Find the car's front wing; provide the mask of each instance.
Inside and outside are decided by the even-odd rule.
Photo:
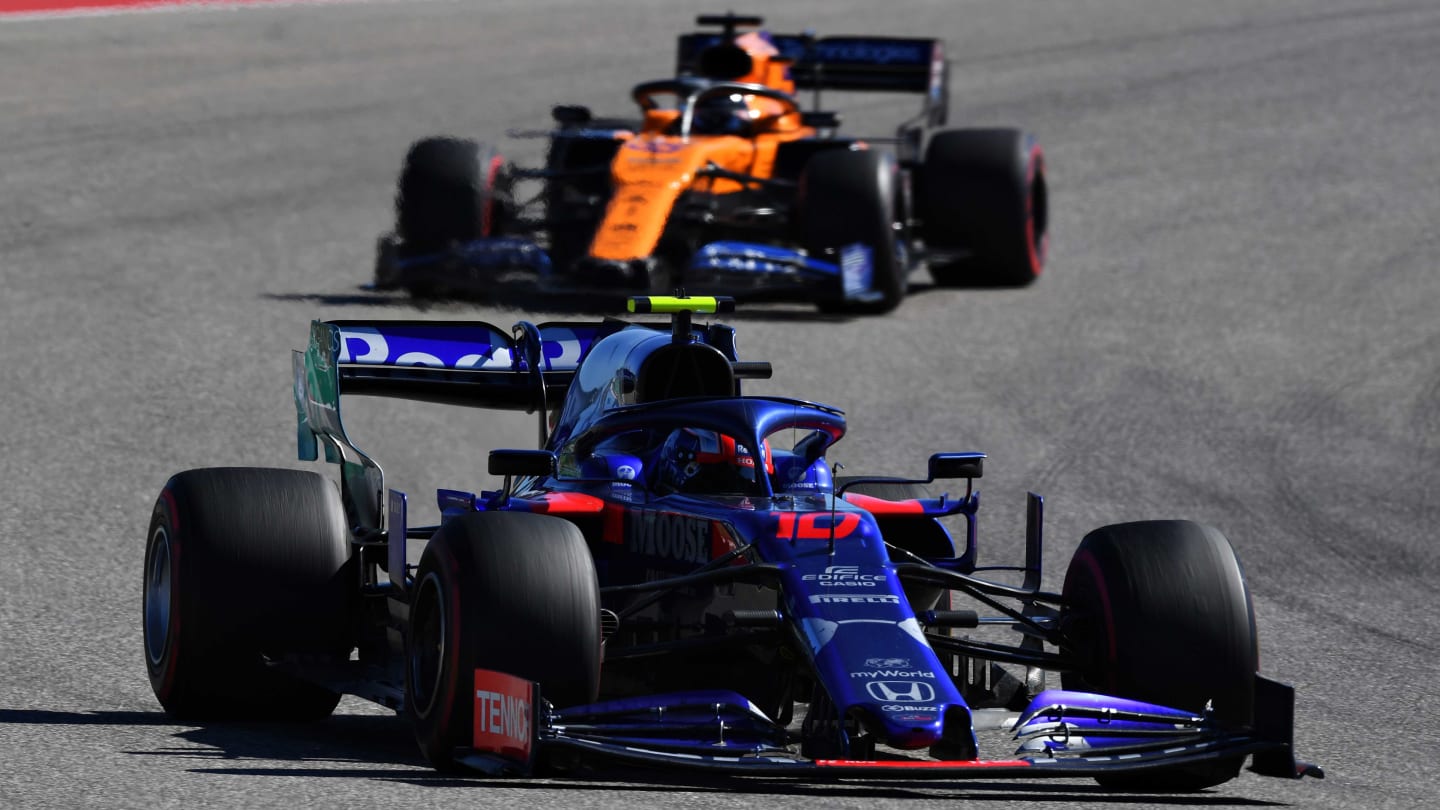
[[[1257,675],[1257,706],[1254,727],[1245,731],[1226,730],[1173,709],[1083,693],[1045,692],[1014,723],[1016,738],[1030,738],[1017,755],[1007,759],[945,760],[914,759],[898,753],[875,759],[809,758],[787,747],[788,733],[738,694],[716,690],[625,699],[559,710],[545,709],[537,684],[499,673],[476,670],[475,746],[455,753],[460,763],[489,774],[528,776],[547,755],[570,753],[585,758],[712,773],[826,780],[851,778],[944,780],[1011,777],[1066,778],[1145,773],[1253,756],[1251,770],[1263,775],[1289,778],[1324,777],[1321,768],[1294,760],[1291,739],[1293,689]]]
[[[843,247],[828,261],[794,249],[754,243],[724,241],[705,245],[692,256],[687,267],[676,269],[675,283],[693,294],[725,294],[749,300],[849,301],[870,302],[881,295],[872,288],[873,260],[871,248],[857,244]],[[497,293],[497,283],[508,274],[521,273],[532,277],[551,293],[620,286],[628,292],[640,281],[636,262],[581,261],[575,268],[556,268],[542,246],[524,239],[507,237],[480,239],[455,245],[441,253],[401,257],[391,243],[379,252],[375,289],[401,288],[438,295],[475,296]]]

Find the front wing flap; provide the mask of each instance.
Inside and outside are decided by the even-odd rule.
[[[798,294],[804,300],[812,300],[817,296],[849,301],[866,302],[877,300],[882,295],[873,288],[873,254],[871,248],[857,243],[840,248],[835,262],[819,259],[797,250],[755,243],[721,241],[707,244],[694,254],[686,271],[687,288],[753,297],[784,297],[785,293]]]
[[[873,302],[881,296],[873,284],[873,251],[860,243],[844,246],[827,259],[813,257],[800,250],[756,243],[721,241],[704,245],[691,258],[682,276],[683,286],[692,292],[733,295],[750,299],[810,301],[820,299],[840,301]],[[533,242],[512,238],[487,238],[456,245],[444,253],[388,260],[380,275],[388,280],[376,289],[398,287],[456,295],[494,294],[506,273],[533,275],[546,293],[585,288],[585,273],[558,274],[544,250]]]

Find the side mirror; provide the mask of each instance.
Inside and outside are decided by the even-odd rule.
[[[553,452],[545,450],[526,450],[500,449],[489,452],[488,471],[491,475],[516,476],[548,476],[556,474],[557,460]]]
[[[558,105],[553,107],[551,112],[553,120],[562,127],[579,126],[589,123],[593,118],[593,114],[588,107],[581,105]]]
[[[929,458],[928,471],[931,480],[950,479],[974,479],[982,477],[984,453],[974,452],[965,452],[961,453],[935,453]]]

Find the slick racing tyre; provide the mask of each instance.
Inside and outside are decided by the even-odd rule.
[[[939,286],[1024,286],[1033,282],[1043,270],[1047,244],[1048,198],[1042,151],[1034,139],[1014,129],[963,129],[940,132],[931,138],[918,180],[919,209],[927,251],[938,256],[929,264],[932,277]],[[965,258],[950,260],[941,258],[948,252],[961,252]]]
[[[639,131],[638,123],[613,119],[598,119],[582,128],[573,128],[552,138],[547,153],[545,169],[550,175],[543,189],[551,262],[554,273],[569,273],[576,270],[576,263],[586,257],[614,190],[609,168],[623,142],[603,131],[611,129],[631,129]],[[592,137],[584,132],[596,132]]]
[[[1061,629],[1078,666],[1061,674],[1064,688],[1125,697],[1201,713],[1210,705],[1217,721],[1227,728],[1247,728],[1252,722],[1258,650],[1252,602],[1238,561],[1227,539],[1215,528],[1186,521],[1150,521],[1107,526],[1089,533],[1081,542],[1069,566],[1064,583]],[[1161,770],[1139,777],[1105,777],[1100,783],[1116,788],[1155,790],[1197,790],[1223,782],[1236,776],[1244,757],[1200,766]]]
[[[427,544],[416,575],[406,641],[405,702],[420,748],[430,763],[441,771],[455,768],[455,749],[471,744],[473,724],[473,671],[480,667],[540,682],[541,697],[558,707],[592,703],[598,692],[601,656],[599,597],[596,570],[582,534],[573,524],[558,518],[526,513],[493,512],[467,515],[447,521]]]
[[[503,233],[509,215],[511,182],[506,162],[493,147],[471,140],[441,137],[418,140],[409,150],[399,179],[396,200],[397,228],[402,256],[428,255],[444,251],[452,245]]]
[[[285,675],[266,663],[266,659],[296,654],[345,660],[351,648],[350,609],[356,585],[343,509],[333,484],[316,473],[280,469],[221,468],[184,471],[168,480],[153,510],[144,564],[143,629],[147,668],[154,693],[169,714],[187,720],[228,719],[314,720],[329,716],[340,695]]]
[[[893,155],[867,150],[854,151],[837,149],[820,152],[810,159],[802,174],[798,193],[801,240],[811,255],[840,263],[839,249],[857,243],[870,250],[872,266],[871,289],[879,295],[873,302],[847,301],[822,307],[828,311],[862,314],[882,314],[895,309],[905,295],[908,270],[901,235],[896,226],[904,221],[903,212],[897,211],[900,179]]]

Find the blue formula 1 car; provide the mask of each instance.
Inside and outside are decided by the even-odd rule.
[[[395,229],[379,239],[374,286],[425,296],[487,297],[521,289],[553,294],[626,295],[675,289],[816,304],[826,312],[885,313],[902,302],[911,272],[923,261],[939,286],[1024,286],[1044,268],[1049,200],[1042,151],[1033,136],[1011,128],[942,128],[948,117],[948,63],[941,39],[772,33],[757,29],[762,19],[730,14],[698,18],[705,30],[679,36],[676,75],[635,85],[630,92],[639,118],[601,118],[580,105],[555,106],[553,129],[521,134],[548,142],[543,166],[516,167],[490,146],[466,139],[431,136],[411,145],[397,181]],[[843,135],[839,114],[821,108],[821,92],[840,90],[914,94],[924,99],[919,113],[882,138]]]
[[[632,299],[635,312],[671,312],[670,322],[517,323],[511,331],[479,322],[317,321],[294,364],[300,458],[339,464],[340,489],[314,471],[238,468],[189,470],[171,477],[155,504],[145,560],[144,639],[149,676],[163,708],[179,718],[323,719],[345,692],[378,702],[408,716],[425,757],[438,768],[524,775],[590,760],[801,778],[1093,777],[1114,789],[1198,789],[1234,778],[1247,758],[1258,774],[1291,778],[1322,773],[1292,756],[1293,689],[1260,675],[1251,599],[1230,543],[1214,528],[1178,520],[1104,526],[1083,538],[1058,594],[1041,590],[1041,498],[1031,494],[1023,564],[982,567],[975,538],[983,453],[936,453],[923,480],[835,476],[826,453],[846,432],[841,410],[802,400],[741,394],[744,380],[770,377],[769,363],[740,360],[731,327],[693,321],[728,302],[697,297]],[[373,395],[538,412],[539,449],[492,449],[488,469],[504,481],[499,491],[439,490],[440,525],[409,525],[406,494],[386,489],[379,466],[348,439],[339,414],[344,395]],[[979,740],[1009,733],[1020,743],[998,759],[981,753]],[[932,495],[926,485],[957,481],[954,494]],[[1046,673],[1057,673],[1062,690],[1045,690]]]

